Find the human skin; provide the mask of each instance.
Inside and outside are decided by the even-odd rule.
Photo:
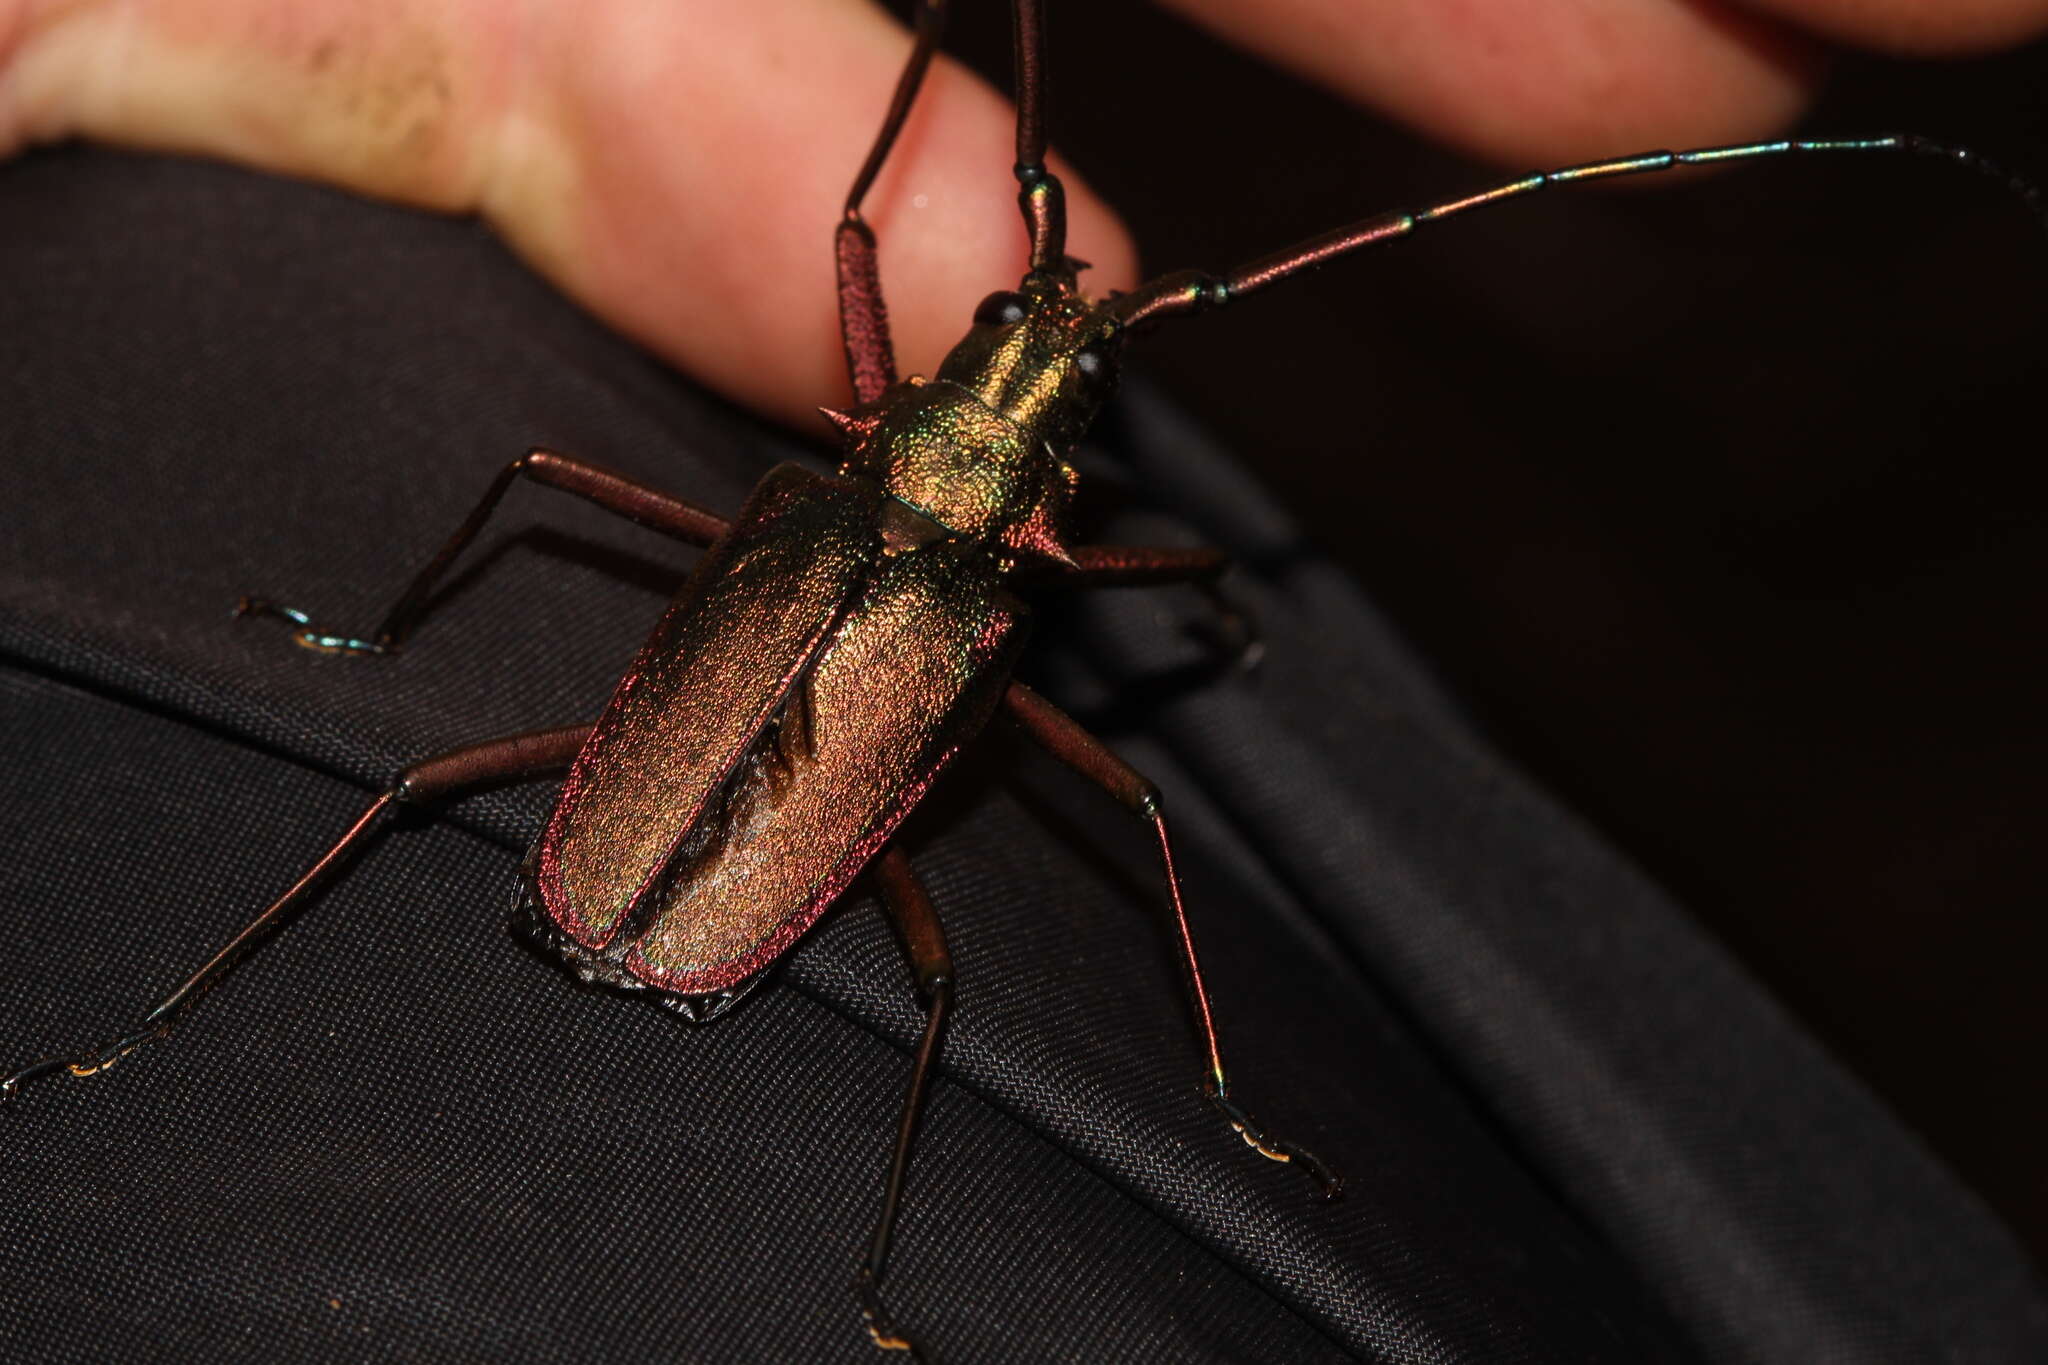
[[[434,210],[479,213],[527,260],[599,315],[727,395],[794,424],[846,393],[826,235],[894,84],[908,40],[894,18],[860,0],[259,0],[0,0],[0,154],[70,137],[224,158]],[[1785,126],[1809,103],[1830,45],[1932,56],[1993,49],[2048,29],[2048,0],[1454,0],[1167,0],[1171,7],[1262,54],[1468,150],[1520,166],[1762,136]],[[943,56],[870,203],[885,279],[918,276],[919,288],[890,300],[904,370],[930,372],[990,282],[1019,276],[1024,254],[1009,173],[1010,106],[986,84]],[[1112,209],[1068,172],[1072,246],[1096,292],[1136,282],[1135,251]]]

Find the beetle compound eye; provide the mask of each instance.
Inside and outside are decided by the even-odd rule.
[[[998,291],[986,297],[978,306],[973,316],[974,325],[989,326],[1011,325],[1023,321],[1028,314],[1027,302],[1021,294],[1008,291]]]
[[[1084,392],[1093,397],[1105,397],[1113,385],[1115,374],[1111,346],[1107,341],[1095,341],[1084,346],[1074,353],[1073,369]]]

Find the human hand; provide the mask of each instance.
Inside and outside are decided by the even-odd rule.
[[[0,0],[0,152],[68,137],[215,156],[436,210],[481,213],[520,254],[600,315],[724,393],[791,421],[844,394],[828,233],[894,84],[908,40],[890,17],[856,0],[593,0],[577,7],[484,0],[134,0]],[[2048,0],[1753,0],[1741,10],[1715,0],[1530,0],[1509,4],[1405,0],[1169,0],[1199,22],[1436,134],[1503,161],[1535,164],[1761,135],[1790,121],[1808,101],[1828,41],[1928,54],[1997,46],[2048,27]],[[885,279],[917,279],[890,299],[904,369],[930,371],[990,283],[1021,274],[1024,248],[1009,170],[1010,111],[1003,98],[943,57],[869,203]],[[1092,288],[1127,287],[1137,279],[1133,247],[1111,211],[1066,169],[1073,253],[1093,262]]]

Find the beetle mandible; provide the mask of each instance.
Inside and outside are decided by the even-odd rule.
[[[920,1105],[951,1004],[952,974],[937,916],[905,858],[888,843],[907,811],[998,708],[1145,819],[1156,833],[1172,904],[1180,906],[1164,819],[1150,784],[1009,675],[1026,615],[1008,588],[1034,579],[1110,585],[1213,579],[1224,566],[1213,553],[1078,546],[1065,517],[1075,478],[1065,458],[1114,384],[1120,349],[1136,328],[1215,307],[1338,255],[1404,236],[1425,223],[1553,184],[1801,151],[1947,150],[1910,139],[1773,143],[1627,158],[1512,181],[1476,196],[1355,224],[1220,276],[1187,271],[1102,303],[1088,304],[1065,252],[1060,185],[1046,169],[1041,18],[1036,0],[1020,0],[1018,174],[1033,263],[1019,287],[985,301],[972,329],[930,382],[896,379],[862,198],[896,138],[937,41],[941,5],[921,8],[917,43],[880,135],[854,184],[836,239],[844,333],[858,404],[833,416],[845,440],[845,465],[830,477],[786,467],[771,474],[732,522],[615,474],[543,451],[514,462],[368,639],[325,633],[295,611],[252,600],[249,611],[287,616],[312,648],[386,654],[404,643],[443,576],[515,479],[533,479],[711,548],[598,721],[471,746],[410,766],[314,868],[132,1031],[83,1057],[34,1064],[6,1078],[6,1095],[42,1074],[89,1074],[165,1031],[394,806],[435,800],[475,784],[569,771],[569,780],[524,873],[522,905],[535,930],[586,979],[653,994],[693,1021],[710,1021],[732,1006],[870,863],[908,946],[929,1016],[904,1107],[880,1219],[862,1270],[863,1307],[878,1344],[904,1345],[877,1293]],[[1185,916],[1179,928],[1202,1031],[1211,1095],[1262,1153],[1305,1165],[1327,1190],[1336,1180],[1306,1153],[1256,1127],[1232,1102]]]

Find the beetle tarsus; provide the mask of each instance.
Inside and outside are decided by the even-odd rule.
[[[69,1067],[69,1059],[55,1058],[38,1061],[17,1071],[0,1082],[0,1105],[11,1103],[24,1085]]]
[[[1264,1129],[1212,1082],[1205,1087],[1207,1096],[1246,1143],[1261,1155],[1275,1161],[1299,1166],[1317,1186],[1324,1202],[1334,1201],[1341,1196],[1344,1182],[1341,1176],[1314,1154],[1301,1146],[1275,1136]]]
[[[0,1107],[12,1102],[25,1085],[48,1076],[66,1074],[78,1078],[87,1078],[101,1073],[146,1043],[157,1040],[169,1032],[168,1023],[159,1023],[136,1030],[98,1048],[74,1056],[45,1058],[20,1069],[0,1081]]]
[[[319,629],[304,611],[254,596],[242,596],[236,603],[233,614],[236,618],[257,617],[277,620],[294,627],[291,637],[295,644],[312,651],[331,655],[390,654],[398,652],[396,642],[383,638],[366,640],[351,636],[328,633]]]
[[[921,1352],[913,1340],[896,1327],[880,1295],[875,1274],[871,1266],[864,1263],[857,1274],[855,1287],[866,1329],[874,1345],[880,1350],[905,1353],[905,1358],[921,1365],[932,1365],[929,1358]]]

